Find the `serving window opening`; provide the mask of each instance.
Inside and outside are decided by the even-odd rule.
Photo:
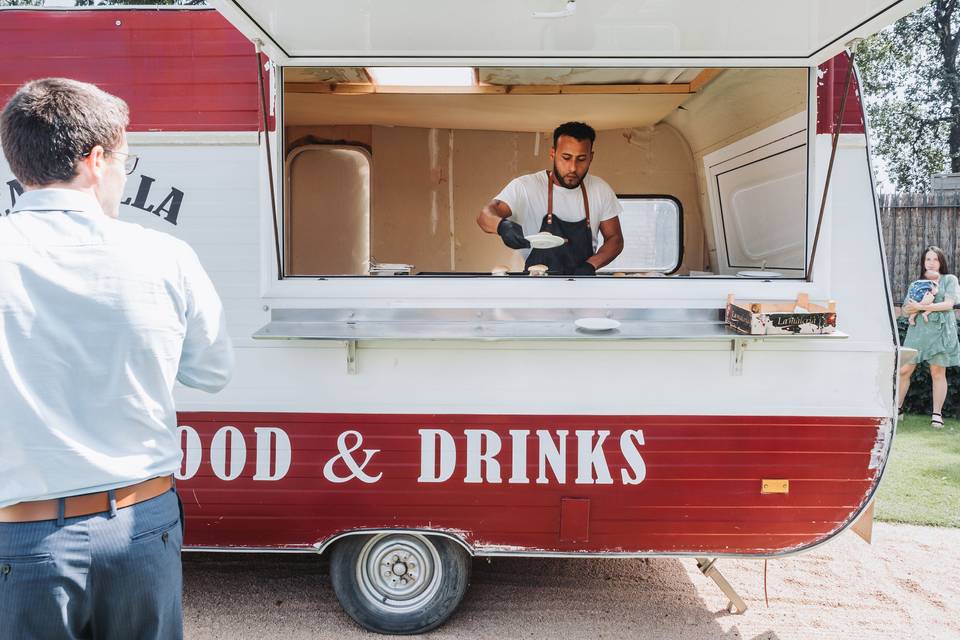
[[[529,276],[524,251],[507,246],[504,238],[478,224],[479,213],[515,178],[552,171],[553,128],[567,121],[586,122],[597,132],[585,185],[601,178],[623,211],[617,215],[624,248],[593,277],[643,276],[732,277],[754,270],[788,278],[803,278],[808,250],[808,68],[468,68],[464,73],[436,75],[414,68],[384,74],[375,69],[295,67],[283,70],[284,210],[281,216],[284,272],[289,277],[383,276],[444,277]],[[608,240],[602,226],[594,232],[593,250],[599,253]],[[591,216],[602,215],[602,204],[590,203]],[[561,199],[570,190],[555,182]]]

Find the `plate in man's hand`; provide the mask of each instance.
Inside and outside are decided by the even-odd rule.
[[[531,243],[531,248],[538,249],[549,249],[561,246],[566,242],[567,239],[545,232],[529,235],[524,237]]]

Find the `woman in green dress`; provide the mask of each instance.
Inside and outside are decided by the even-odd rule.
[[[927,321],[917,314],[915,323],[909,326],[904,343],[905,347],[916,349],[918,353],[914,361],[901,366],[898,405],[902,414],[902,404],[909,388],[911,376],[919,363],[928,362],[932,381],[933,411],[930,424],[937,429],[943,427],[942,410],[947,391],[946,367],[960,365],[960,344],[957,333],[957,321],[953,308],[960,295],[957,276],[948,273],[947,261],[943,250],[931,245],[922,254],[920,268],[920,279],[926,271],[934,271],[941,274],[936,295],[932,303],[926,304],[908,298],[903,304],[902,313],[906,315],[930,311]]]

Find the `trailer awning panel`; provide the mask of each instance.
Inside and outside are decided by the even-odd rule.
[[[375,58],[408,63],[415,59],[501,60],[524,58],[604,59],[609,58],[697,61],[695,66],[711,61],[717,66],[738,62],[817,65],[837,54],[849,40],[875,32],[925,3],[921,0],[688,0],[679,3],[673,0],[485,0],[481,2],[422,0],[413,3],[390,0],[214,0],[210,1],[249,37],[262,40],[274,59],[285,64],[310,64],[322,60]]]

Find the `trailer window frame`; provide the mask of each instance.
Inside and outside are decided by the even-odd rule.
[[[262,240],[260,289],[265,311],[285,305],[307,308],[372,308],[399,305],[408,308],[429,308],[456,305],[471,307],[498,305],[527,308],[547,308],[563,303],[637,306],[641,301],[675,296],[676,278],[591,278],[587,277],[509,278],[482,276],[443,277],[439,276],[402,277],[338,276],[287,276],[277,270],[267,188],[262,191],[265,215],[261,218]],[[732,289],[754,291],[753,297],[776,298],[795,296],[798,288],[808,291],[811,297],[830,298],[831,259],[825,254],[818,257],[819,266],[810,282],[792,277],[769,280],[744,280],[732,275],[699,274],[681,277],[689,291],[689,300],[713,301],[723,298]],[[811,204],[815,199],[818,158],[813,151],[817,135],[817,99],[818,77],[815,68],[785,64],[776,68],[804,68],[807,76],[805,117],[808,154],[806,170],[808,186],[806,212],[809,221]],[[284,114],[284,90],[275,91],[276,126],[269,135],[275,142],[272,151],[274,166],[282,166],[283,151],[287,142]],[[273,175],[278,198],[277,218],[283,218],[282,175]],[[283,87],[285,64],[276,66],[276,87]],[[343,66],[344,60],[325,59],[322,66]],[[439,64],[441,59],[417,60],[422,65]],[[753,65],[722,65],[725,69],[748,68]],[[814,232],[808,224],[806,242]],[[831,232],[825,227],[825,241]],[[359,61],[350,66],[363,66]]]
[[[667,194],[623,194],[617,193],[617,199],[622,205],[624,201],[651,200],[649,201],[664,200],[670,201],[676,207],[677,223],[677,260],[669,269],[650,268],[644,269],[638,267],[622,268],[614,268],[609,265],[598,269],[598,273],[614,273],[619,271],[630,272],[658,272],[668,276],[676,273],[682,265],[684,257],[684,209],[681,201],[675,196]],[[624,217],[621,213],[621,229],[624,225]],[[614,262],[622,256],[621,253]]]

